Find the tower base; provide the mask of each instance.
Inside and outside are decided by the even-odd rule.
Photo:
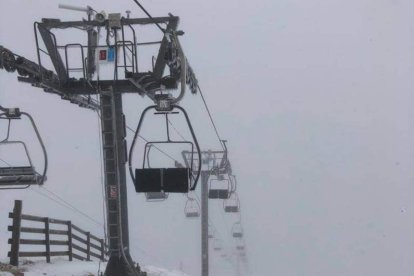
[[[141,272],[139,266],[135,267],[133,264],[131,257],[128,255],[126,256],[129,262],[129,265],[123,257],[115,256],[110,256],[105,271],[104,276],[147,276],[146,272]]]

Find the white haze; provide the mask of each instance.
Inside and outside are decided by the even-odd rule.
[[[414,273],[414,171],[414,122],[414,19],[414,2],[406,0],[302,0],[224,1],[146,0],[141,1],[154,16],[165,16],[169,11],[181,17],[180,28],[187,32],[181,40],[189,60],[196,73],[223,138],[228,139],[232,163],[239,180],[239,187],[250,267],[253,275],[322,276],[409,275]],[[15,75],[0,71],[0,104],[4,106],[18,106],[35,116],[50,155],[50,169],[46,187],[97,220],[102,221],[102,212],[98,123],[96,115],[25,84],[18,83]],[[185,220],[183,212],[185,199],[178,195],[161,204],[147,204],[142,196],[134,193],[131,183],[128,179],[131,251],[136,261],[173,269],[183,268],[189,275],[199,275],[200,257],[199,222]],[[71,20],[80,18],[81,14],[57,9],[59,1],[45,0],[1,0],[0,44],[32,60],[36,59],[32,23],[45,16]],[[24,210],[30,213],[73,220],[75,224],[101,235],[103,228],[38,194],[43,189],[33,188],[23,192],[0,192],[0,258],[5,258],[8,250],[7,213],[11,210],[14,199],[24,199]],[[217,149],[218,145],[199,96],[188,95],[183,104],[188,108],[203,148]],[[144,16],[131,1],[89,1],[73,0],[66,3],[114,12],[133,11],[132,16]],[[136,96],[126,96],[125,111],[129,125],[135,127],[141,110],[151,102]],[[212,202],[212,220],[222,231],[229,250],[234,246],[227,232],[235,218],[220,214],[220,205]],[[211,266],[213,275],[235,275],[230,266],[213,254]]]

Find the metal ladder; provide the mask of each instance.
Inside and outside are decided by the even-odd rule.
[[[121,236],[119,224],[120,218],[119,190],[118,181],[117,163],[116,136],[114,130],[114,123],[113,110],[112,95],[101,95],[101,118],[103,142],[103,153],[105,172],[107,201],[108,217],[107,216],[109,251],[111,252],[120,254],[121,244]]]
[[[119,69],[123,69],[126,77],[128,73],[133,73],[131,74],[137,73],[136,54],[136,49],[133,42],[131,41],[118,41],[116,45],[116,49],[122,49],[122,56],[117,58],[117,61],[115,65],[117,73],[118,76],[119,72]]]

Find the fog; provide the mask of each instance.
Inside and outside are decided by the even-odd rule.
[[[414,173],[412,169],[414,162],[414,110],[411,105],[414,101],[414,2],[406,0],[325,0],[303,1],[296,0],[226,1],[147,0],[141,1],[153,16],[165,16],[170,12],[181,17],[179,28],[186,32],[181,41],[188,59],[195,72],[221,135],[228,143],[232,165],[238,180],[250,272],[245,270],[244,275],[331,276],[353,275],[409,275],[414,273]],[[0,73],[0,105],[5,106],[18,106],[34,116],[48,150],[50,164],[46,188],[103,224],[98,118],[96,113],[78,107],[26,84],[16,82],[16,74]],[[131,252],[135,261],[175,269],[181,268],[190,275],[200,275],[200,224],[198,220],[186,220],[183,212],[185,196],[173,196],[164,203],[146,203],[143,195],[136,195],[132,183],[128,178]],[[33,23],[44,17],[78,20],[83,14],[58,9],[57,4],[64,1],[42,0],[2,0],[0,23],[0,44],[29,59],[36,60]],[[103,236],[103,227],[43,196],[50,194],[42,188],[34,187],[25,191],[0,191],[0,258],[6,258],[8,249],[7,215],[12,208],[14,199],[23,199],[24,210],[29,213],[72,220],[75,224]],[[199,95],[187,94],[181,105],[187,108],[203,149],[220,149]],[[71,0],[65,3],[82,6],[89,5],[99,11],[120,12],[131,10],[133,17],[146,17],[132,1]],[[211,202],[211,220],[220,230],[228,253],[235,249],[229,231],[236,218],[223,213],[220,202]],[[124,96],[124,109],[128,125],[135,128],[141,111],[152,101],[135,95]],[[232,267],[212,251],[211,275],[236,275]],[[35,142],[30,137],[29,142],[33,147],[34,161],[41,162]],[[17,134],[33,135],[22,127]],[[189,136],[183,125],[178,125],[180,131]],[[129,143],[133,133],[128,133]]]

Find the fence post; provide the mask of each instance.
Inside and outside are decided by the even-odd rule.
[[[87,260],[89,261],[91,260],[90,255],[90,232],[85,233],[87,234],[87,245],[86,243],[87,247]]]
[[[50,263],[50,235],[49,218],[47,217],[44,218],[45,224],[45,237],[46,253],[46,257],[47,263]]]
[[[101,255],[101,261],[105,261],[105,244],[103,239],[100,240],[101,248],[101,253],[100,251]]]
[[[72,261],[73,260],[73,256],[72,253],[73,255],[72,238],[72,225],[71,221],[69,221],[67,222],[68,232],[68,245],[69,257],[69,261]]]
[[[12,232],[11,249],[10,260],[10,264],[14,266],[18,266],[19,264],[19,257],[20,235],[21,225],[22,205],[22,201],[20,200],[15,200],[14,205],[14,207],[12,215],[13,220],[12,227]]]

